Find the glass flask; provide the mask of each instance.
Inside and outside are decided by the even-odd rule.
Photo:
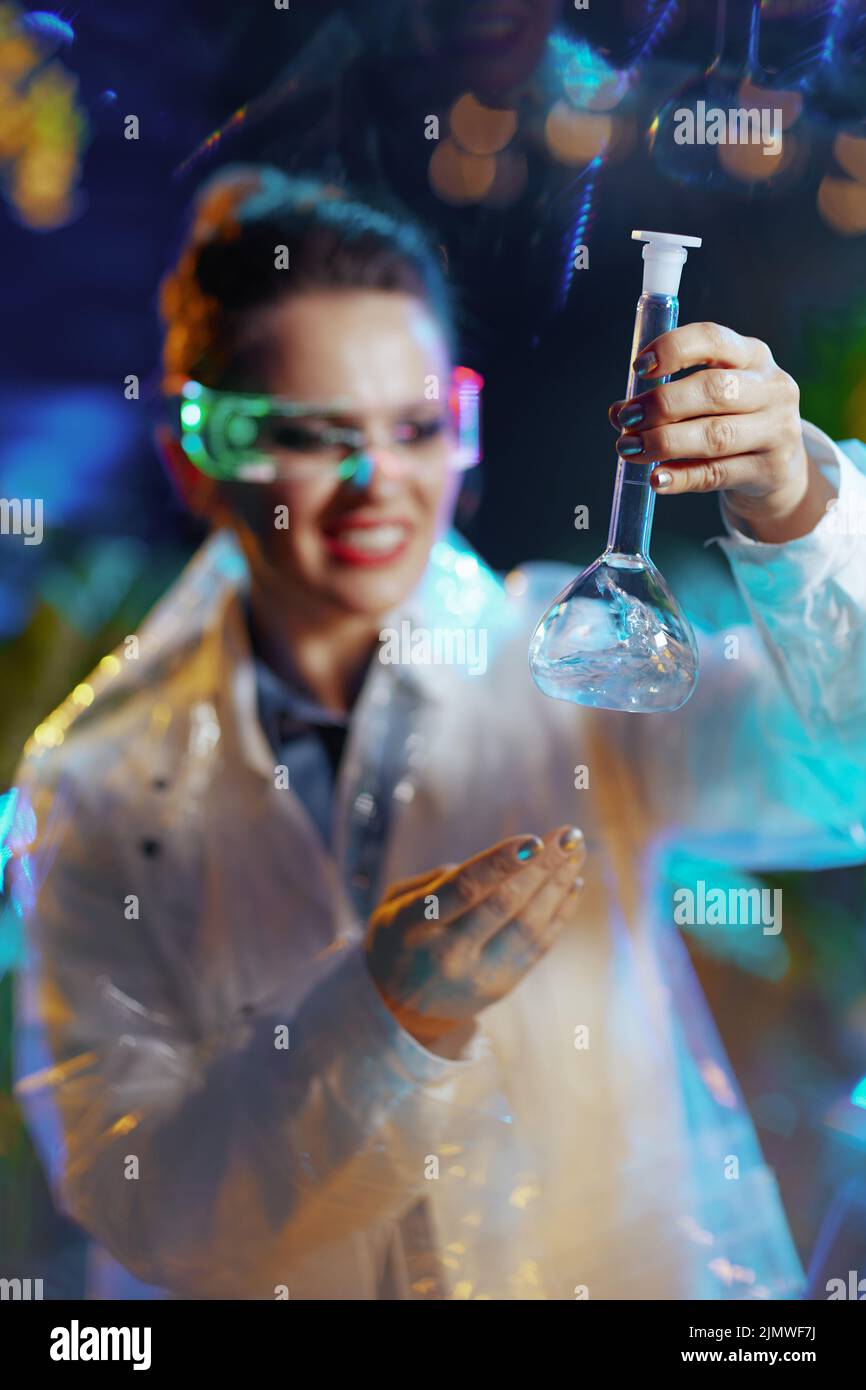
[[[649,480],[653,464],[619,457],[607,547],[600,557],[559,594],[539,621],[531,640],[529,654],[532,679],[546,695],[583,705],[636,713],[675,711],[690,698],[698,679],[698,652],[692,628],[648,553],[655,496]],[[678,324],[678,286],[688,247],[700,246],[701,239],[636,230],[631,237],[644,242],[644,284],[637,306],[626,399],[667,380],[638,378],[633,363],[649,342]]]

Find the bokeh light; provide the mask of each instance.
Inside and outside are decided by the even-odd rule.
[[[475,155],[466,153],[449,138],[440,142],[431,157],[428,168],[429,181],[435,192],[445,201],[456,205],[477,202],[486,194],[493,184],[496,172],[496,159],[491,155]]]
[[[787,130],[796,123],[803,111],[803,95],[799,91],[765,88],[758,85],[746,76],[739,85],[737,105],[748,109],[755,108],[781,112],[781,125],[783,130]]]
[[[525,154],[518,150],[506,149],[495,156],[495,171],[493,181],[480,201],[486,206],[504,208],[515,202],[523,193],[528,177],[528,164]]]
[[[862,235],[866,230],[866,186],[853,180],[826,175],[822,180],[818,192],[818,207],[825,221],[837,231],[847,236]]]
[[[839,132],[835,138],[833,149],[836,160],[850,177],[866,185],[866,137],[860,137],[844,132]]]
[[[732,177],[746,183],[760,183],[773,178],[792,164],[798,146],[794,136],[786,135],[779,142],[778,153],[759,143],[749,142],[720,144],[717,148],[719,164]]]
[[[560,162],[571,165],[581,165],[605,153],[611,142],[613,125],[611,118],[605,115],[578,111],[569,106],[564,100],[555,103],[549,111],[545,125],[545,138],[550,152]]]
[[[88,125],[78,103],[78,81],[50,55],[73,42],[73,32],[66,22],[43,11],[24,16],[13,4],[1,4],[0,9],[0,187],[20,220],[33,229],[50,230],[67,223],[77,210],[76,191]]]
[[[630,87],[630,78],[627,71],[614,69],[603,56],[586,43],[562,38],[553,41],[559,48],[563,87],[569,104],[590,111],[609,111],[620,103]]]
[[[473,95],[466,93],[456,102],[450,113],[450,130],[454,139],[465,152],[477,155],[493,154],[503,149],[511,139],[517,128],[517,117],[514,111],[507,109],[497,109],[484,106]]]

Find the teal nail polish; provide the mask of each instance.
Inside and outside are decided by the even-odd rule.
[[[636,455],[643,452],[643,442],[641,436],[622,436],[618,443],[618,450],[620,454],[627,457]]]
[[[517,849],[515,857],[521,862],[525,862],[536,856],[543,847],[542,841],[536,837],[527,840]]]
[[[658,366],[658,359],[655,352],[646,352],[640,354],[635,360],[634,365],[634,369],[637,375],[641,377],[646,377],[651,376]]]
[[[638,404],[628,404],[619,412],[618,419],[618,424],[626,429],[641,422],[644,418],[645,413],[643,407]]]

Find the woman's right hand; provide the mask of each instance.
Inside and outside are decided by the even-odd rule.
[[[451,1035],[471,1033],[477,1013],[510,993],[550,947],[573,915],[582,882],[579,871],[586,857],[582,833],[574,827],[559,827],[541,839],[535,836],[511,836],[459,865],[446,865],[392,884],[371,918],[365,944],[367,965],[379,992],[399,1023],[421,1043],[434,1049]]]

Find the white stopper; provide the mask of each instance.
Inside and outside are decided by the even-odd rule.
[[[644,268],[643,289],[645,293],[674,296],[678,295],[681,273],[687,257],[687,248],[701,247],[702,238],[648,231],[636,230],[631,233],[632,239],[649,243],[643,247]]]

